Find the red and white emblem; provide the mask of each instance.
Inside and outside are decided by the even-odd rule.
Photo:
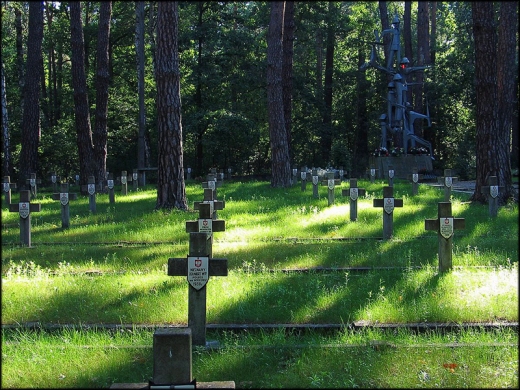
[[[29,216],[30,207],[29,202],[20,202],[19,205],[19,211],[20,217],[25,219],[26,218]]]
[[[384,209],[387,214],[391,214],[393,212],[394,208],[394,198],[384,198]]]
[[[449,239],[453,234],[454,229],[453,228],[453,218],[451,217],[447,217],[442,219],[440,219],[439,224],[440,233],[444,238]]]

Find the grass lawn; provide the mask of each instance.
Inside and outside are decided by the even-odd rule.
[[[437,203],[443,201],[443,190],[422,184],[414,197],[409,182],[394,179],[394,198],[403,200],[404,206],[393,211],[393,237],[382,240],[383,209],[373,207],[373,200],[381,198],[385,182],[358,180],[358,187],[366,189],[367,195],[358,199],[358,221],[349,221],[349,198],[340,195],[347,182],[336,187],[334,204],[328,207],[327,188],[320,185],[318,198],[313,198],[311,184],[304,193],[298,185],[285,189],[274,189],[266,182],[225,182],[217,190],[217,199],[225,201],[225,208],[218,211],[218,219],[225,220],[225,231],[213,233],[213,257],[228,259],[228,277],[210,277],[207,286],[207,321],[209,325],[242,324],[329,324],[342,325],[334,331],[294,331],[289,329],[209,330],[207,336],[219,341],[222,347],[216,351],[194,348],[193,375],[199,381],[234,380],[238,388],[355,387],[518,387],[518,328],[500,327],[501,323],[518,322],[518,205],[513,203],[500,207],[497,218],[490,218],[487,205],[468,203],[468,194],[452,193],[452,216],[465,219],[465,229],[454,231],[452,271],[438,273],[438,233],[425,230],[425,219],[437,218]],[[188,284],[185,277],[167,276],[168,258],[185,258],[189,253],[186,221],[198,220],[198,211],[154,211],[156,191],[150,186],[124,196],[116,194],[116,203],[110,204],[107,194],[96,195],[96,214],[89,211],[88,197],[80,196],[70,203],[70,229],[61,229],[61,203],[52,199],[52,192],[41,188],[34,202],[41,203],[41,212],[31,214],[32,248],[20,246],[19,214],[9,212],[4,202],[2,208],[2,388],[34,387],[108,387],[115,382],[147,382],[153,373],[152,339],[154,326],[187,326]],[[417,333],[411,330],[351,329],[353,323],[374,324],[445,323],[462,325],[457,331]],[[189,205],[204,198],[201,184],[190,180],[185,187]],[[101,324],[151,325],[150,329],[106,331]],[[38,323],[47,326],[65,324],[76,326],[68,329],[34,331],[24,325]],[[464,323],[495,323],[495,328],[464,328]]]

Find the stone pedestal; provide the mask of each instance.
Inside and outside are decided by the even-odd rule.
[[[432,158],[428,155],[402,155],[404,156],[392,157],[370,157],[369,165],[376,167],[376,179],[388,179],[389,166],[393,167],[395,178],[403,179],[407,179],[408,175],[412,174],[413,168],[417,168],[418,172],[427,171],[433,171]]]

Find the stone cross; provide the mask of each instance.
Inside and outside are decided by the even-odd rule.
[[[328,205],[330,206],[334,204],[334,195],[335,186],[336,184],[340,184],[340,180],[338,179],[334,179],[334,172],[327,172],[327,180],[322,180],[322,185],[327,185],[328,189]]]
[[[383,199],[373,199],[373,207],[383,207],[383,239],[390,239],[393,234],[393,211],[395,207],[403,207],[403,199],[394,199],[393,194],[393,187],[387,186],[383,188]]]
[[[498,196],[500,191],[505,189],[503,186],[498,186],[498,180],[497,176],[489,176],[488,181],[488,185],[481,187],[482,194],[487,198],[489,206],[489,211],[490,217],[494,218],[497,217],[498,209]]]
[[[206,182],[202,182],[202,188],[204,188],[204,189],[208,188],[214,191],[214,196],[216,199],[217,195],[217,188],[222,186],[222,181],[218,181],[217,179],[217,175],[215,173],[211,173],[207,175],[207,180]]]
[[[228,272],[227,263],[227,259],[220,259],[212,258],[212,242],[213,232],[225,230],[225,226],[224,221],[214,220],[211,219],[211,212],[209,204],[199,204],[199,221],[186,221],[186,231],[190,234],[189,243],[189,253],[187,258],[168,258],[168,270],[167,274],[170,276],[187,276],[189,284],[188,299],[188,326],[192,329],[193,335],[193,344],[201,346],[206,346],[206,284],[210,276],[227,276]]]
[[[224,171],[225,170],[221,169],[219,171],[218,179],[221,181],[223,181],[225,177]]]
[[[342,166],[340,166],[339,171],[339,178],[340,182],[343,182],[344,171]]]
[[[89,203],[90,211],[93,213],[97,212],[96,211],[96,190],[95,177],[93,176],[89,176],[88,179],[88,184],[83,186],[82,185],[82,190],[87,192],[89,195]]]
[[[296,166],[294,166],[292,170],[292,176],[291,185],[293,185],[297,182],[297,178],[298,170]]]
[[[75,185],[79,186],[80,184],[80,175],[76,174],[74,179],[75,181]]]
[[[306,189],[306,184],[307,182],[310,177],[309,173],[307,171],[307,167],[302,167],[300,171],[301,185],[301,191],[305,191]]]
[[[136,169],[134,169],[132,174],[133,188],[134,191],[137,191],[138,187],[138,170]]]
[[[54,193],[55,192],[57,191],[57,184],[59,183],[60,179],[60,177],[56,175],[56,172],[52,172],[51,175],[51,181]]]
[[[230,180],[232,179],[232,169],[233,168],[229,167],[227,169],[227,179]]]
[[[452,177],[451,174],[452,174],[451,169],[444,169],[444,176],[442,177],[438,177],[438,183],[442,184],[444,188],[444,200],[445,202],[449,202],[451,198],[451,193],[454,182],[455,184],[458,180],[458,177]]]
[[[417,195],[418,193],[418,184],[419,180],[423,178],[423,176],[422,174],[418,174],[418,170],[415,166],[412,170],[412,174],[408,175],[408,179],[411,180],[412,184],[412,195]]]
[[[375,183],[374,182],[376,175],[376,171],[379,170],[374,167],[375,166],[370,166],[372,167],[369,170],[369,175],[371,183]]]
[[[25,246],[31,247],[31,212],[41,212],[41,204],[30,203],[30,190],[21,190],[20,193],[20,202],[16,204],[11,203],[9,206],[9,212],[19,212],[20,216],[20,238],[22,245],[27,245]]]
[[[115,203],[114,184],[113,174],[112,173],[108,173],[107,184],[109,198],[109,202],[110,204],[114,204]]]
[[[395,175],[395,170],[394,172],[393,166],[389,165],[388,170],[388,186],[392,187],[393,185],[393,179]]]
[[[191,180],[191,174],[192,170],[191,167],[187,167],[186,174],[186,178],[187,180]]]
[[[11,190],[17,188],[17,184],[15,183],[11,183],[10,180],[10,176],[4,176],[3,185],[3,191],[5,195],[5,202],[7,207],[10,207],[11,201]]]
[[[441,273],[452,269],[452,247],[454,230],[465,229],[465,219],[461,218],[453,218],[452,213],[451,202],[438,202],[438,219],[425,219],[425,230],[432,230],[438,232],[438,249],[439,271]]]
[[[69,183],[61,183],[60,189],[60,193],[55,193],[51,196],[53,200],[59,200],[61,204],[62,228],[69,228],[70,224],[69,200],[73,200],[77,199],[76,193],[69,193]]]
[[[366,192],[365,189],[357,187],[357,178],[350,178],[350,189],[342,189],[342,196],[349,196],[350,208],[350,221],[357,221],[357,200],[359,196],[364,196]]]
[[[200,210],[200,204],[204,204],[206,203],[210,204],[210,214],[212,219],[214,220],[218,219],[217,210],[223,210],[225,206],[225,201],[219,201],[215,199],[214,194],[215,196],[215,191],[209,188],[204,188],[204,196],[203,201],[194,202],[194,210]]]
[[[41,180],[39,178],[37,181],[36,177],[36,175],[35,173],[31,173],[31,177],[28,179],[26,179],[27,184],[29,184],[30,188],[31,197],[34,198],[37,196],[37,184],[41,184]]]
[[[123,195],[127,195],[128,193],[128,181],[132,181],[132,176],[128,175],[127,176],[127,171],[122,171],[121,175],[120,180],[122,186],[121,193]]]
[[[317,169],[313,168],[312,171],[312,178],[313,192],[313,196],[314,198],[318,198],[319,196],[318,191],[319,177],[317,171]]]

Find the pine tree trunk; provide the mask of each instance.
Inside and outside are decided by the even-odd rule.
[[[27,50],[27,68],[33,71],[27,72],[24,87],[24,105],[21,138],[20,167],[19,188],[25,185],[25,180],[30,177],[30,173],[37,173],[38,163],[38,148],[41,134],[40,125],[40,97],[41,73],[37,70],[41,69],[42,61],[43,19],[43,4],[40,2],[29,2],[29,28]]]
[[[271,4],[271,14],[268,32],[267,42],[268,46],[267,53],[267,88],[269,127],[271,154],[272,175],[271,180],[271,186],[276,187],[289,187],[291,178],[289,154],[287,135],[285,128],[285,124],[283,107],[282,76],[282,33],[284,9],[284,1],[273,1]]]
[[[94,160],[88,97],[86,81],[84,40],[81,17],[81,2],[70,2],[70,13],[71,43],[72,81],[74,92],[74,100],[75,120],[80,172],[80,184],[84,185],[88,184],[88,176],[95,176],[96,169]]]
[[[110,23],[112,11],[112,1],[102,1],[100,5],[100,15],[97,48],[96,96],[96,109],[95,113],[96,117],[93,141],[94,141],[94,150],[96,166],[96,184],[105,180],[107,151],[107,127],[108,105],[108,93],[110,81],[109,66],[109,50],[110,28]]]
[[[186,198],[184,177],[181,112],[180,77],[178,47],[178,17],[177,2],[158,2],[156,69],[158,130],[158,183],[156,209],[170,209],[175,208],[184,210],[188,209]]]

